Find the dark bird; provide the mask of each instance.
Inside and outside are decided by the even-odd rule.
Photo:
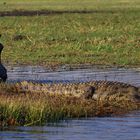
[[[4,47],[0,42],[0,82],[5,82],[7,78],[7,72],[6,68],[2,65],[1,60],[1,53]]]

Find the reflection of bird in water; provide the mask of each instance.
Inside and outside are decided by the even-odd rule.
[[[1,82],[5,82],[7,78],[7,71],[5,67],[1,64],[1,53],[4,47],[0,42],[0,82],[3,81]]]

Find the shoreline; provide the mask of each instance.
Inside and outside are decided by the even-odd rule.
[[[69,14],[95,14],[93,13],[97,14],[100,13],[98,14],[102,13],[106,13],[110,14],[108,13],[114,14],[116,13],[127,12],[127,9],[118,9],[120,10],[116,9],[110,9],[112,10],[108,9],[104,10],[103,9],[93,10],[52,10],[43,9],[39,10],[18,10],[4,11],[0,11],[0,17],[15,16],[45,16],[54,15]],[[128,11],[137,12],[140,10],[138,9],[133,9]]]
[[[63,71],[69,71],[81,69],[81,70],[84,69],[104,69],[102,70],[107,69],[131,69],[138,70],[139,72],[140,68],[140,65],[122,65],[124,66],[116,65],[111,65],[95,64],[64,64],[52,65],[54,64],[50,65],[38,65],[22,64],[10,64],[12,65],[4,63],[2,63],[6,66],[5,67],[12,69],[14,67],[36,67],[34,68],[39,67],[41,67],[46,69],[50,72],[55,72],[60,71],[61,73],[61,69]]]

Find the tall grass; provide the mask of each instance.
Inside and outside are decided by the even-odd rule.
[[[28,125],[43,124],[49,122],[56,122],[60,120],[60,119],[76,117],[87,117],[91,113],[88,113],[90,110],[87,102],[78,100],[73,98],[73,99],[68,98],[64,97],[60,96],[62,97],[45,97],[41,95],[40,96],[36,95],[20,95],[18,96],[10,97],[6,97],[2,96],[1,98],[2,102],[0,104],[0,109],[2,121],[2,123],[7,123],[3,125],[9,125],[8,123],[11,119],[14,120],[15,124],[13,125]]]
[[[0,99],[0,127],[12,125],[20,125],[24,126],[37,125],[43,125],[49,122],[57,122],[60,120],[65,119],[76,118],[85,117],[104,116],[108,116],[127,113],[129,111],[135,110],[140,108],[140,104],[135,102],[131,102],[127,100],[114,101],[114,100],[110,101],[106,101],[100,100],[96,101],[92,100],[88,100],[71,96],[59,95],[50,95],[43,93],[11,93],[3,92],[3,94],[1,90]]]

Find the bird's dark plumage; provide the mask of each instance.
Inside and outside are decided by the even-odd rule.
[[[1,53],[4,47],[0,42],[0,81],[1,81],[5,82],[7,78],[7,72],[6,68],[2,65],[1,60]]]

